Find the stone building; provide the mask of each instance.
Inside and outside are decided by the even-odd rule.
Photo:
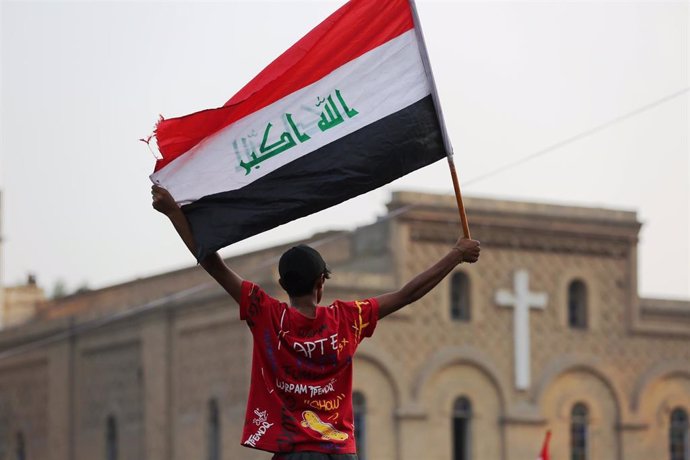
[[[2,306],[2,321],[0,324],[0,328],[5,328],[17,326],[30,321],[35,317],[38,306],[46,300],[45,294],[42,288],[37,284],[35,276],[30,274],[25,284],[5,287],[0,287],[0,306]]]
[[[26,283],[21,285],[5,286],[5,282],[3,276],[3,214],[2,191],[0,191],[0,330],[7,327],[11,327],[23,324],[33,319],[36,313],[38,304],[45,300],[45,295],[43,290],[39,287],[33,274],[28,274]]]
[[[4,238],[3,233],[3,200],[2,190],[0,190],[0,330],[3,326],[4,322],[4,284],[3,261],[3,242]]]
[[[637,240],[640,226],[633,212],[478,199],[466,199],[473,236],[482,241],[482,258],[476,265],[462,265],[425,298],[380,322],[373,337],[362,344],[355,360],[354,402],[362,460],[531,460],[537,457],[546,430],[552,430],[552,459],[631,460],[689,459],[690,367],[690,302],[640,298],[637,293]],[[0,332],[0,460],[109,460],[268,459],[270,455],[238,445],[249,382],[251,338],[231,299],[196,266],[42,304],[34,322]],[[389,214],[374,224],[349,233],[334,232],[312,238],[335,273],[327,283],[326,300],[364,298],[395,289],[449,250],[459,232],[453,197],[396,192],[389,206]],[[245,277],[260,283],[269,293],[284,298],[277,284],[276,258],[289,246],[280,246],[229,259],[228,263]]]

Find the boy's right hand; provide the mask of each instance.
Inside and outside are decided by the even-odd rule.
[[[480,253],[480,242],[476,240],[472,240],[467,238],[462,237],[455,243],[454,249],[460,251],[462,255],[462,262],[474,263],[478,260]]]
[[[153,185],[151,189],[152,197],[152,204],[153,208],[165,215],[168,216],[172,213],[176,212],[179,208],[177,204],[173,198],[168,191],[164,188],[158,185]]]

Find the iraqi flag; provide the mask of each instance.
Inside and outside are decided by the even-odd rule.
[[[350,199],[443,158],[447,152],[436,106],[432,98],[433,83],[420,31],[409,0],[351,0],[315,28],[270,64],[222,107],[159,122],[155,134],[162,159],[158,160],[150,179],[168,189],[188,219],[198,247],[197,260],[223,247],[251,236]]]

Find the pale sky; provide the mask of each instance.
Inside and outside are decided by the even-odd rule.
[[[49,292],[60,278],[70,291],[85,283],[94,289],[195,263],[167,221],[150,208],[149,176],[155,160],[139,138],[149,135],[159,114],[172,117],[222,105],[261,69],[344,2],[318,1],[170,2],[1,1],[0,186],[3,196],[2,225],[2,283],[19,284],[32,272]],[[515,167],[477,182],[478,177],[689,87],[689,7],[687,2],[462,2],[417,0],[464,195],[637,211],[640,222],[639,283],[642,296],[690,299],[690,119],[688,92]],[[392,190],[453,193],[446,162],[439,162],[385,187],[318,214],[259,235],[221,252],[228,255],[288,241],[328,229],[350,229],[370,223],[383,214]]]

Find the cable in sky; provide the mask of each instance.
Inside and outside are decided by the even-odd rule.
[[[624,114],[614,118],[606,122],[563,140],[517,160],[506,164],[486,173],[463,182],[463,186],[467,186],[471,185],[508,170],[570,144],[609,128],[628,119],[650,110],[668,102],[685,94],[690,90],[690,86],[644,105]]]
[[[19,346],[0,351],[0,361],[17,355],[87,331],[102,327],[115,321],[138,314],[169,302],[182,299],[209,287],[213,285],[210,281],[174,294],[165,296],[127,310],[123,312],[119,312],[90,321],[73,328],[36,340],[30,341]],[[650,110],[685,94],[690,90],[690,86],[685,88],[614,118],[604,123],[563,140],[545,148],[479,176],[464,182],[465,187],[518,166],[524,163],[599,132],[637,115]],[[310,246],[317,247],[329,242],[352,235],[352,231],[344,231],[335,235],[329,236],[310,242]],[[380,222],[391,219],[407,212],[418,205],[408,205],[391,212],[376,221]],[[249,272],[254,273],[274,264],[279,258],[274,256],[263,260]]]

